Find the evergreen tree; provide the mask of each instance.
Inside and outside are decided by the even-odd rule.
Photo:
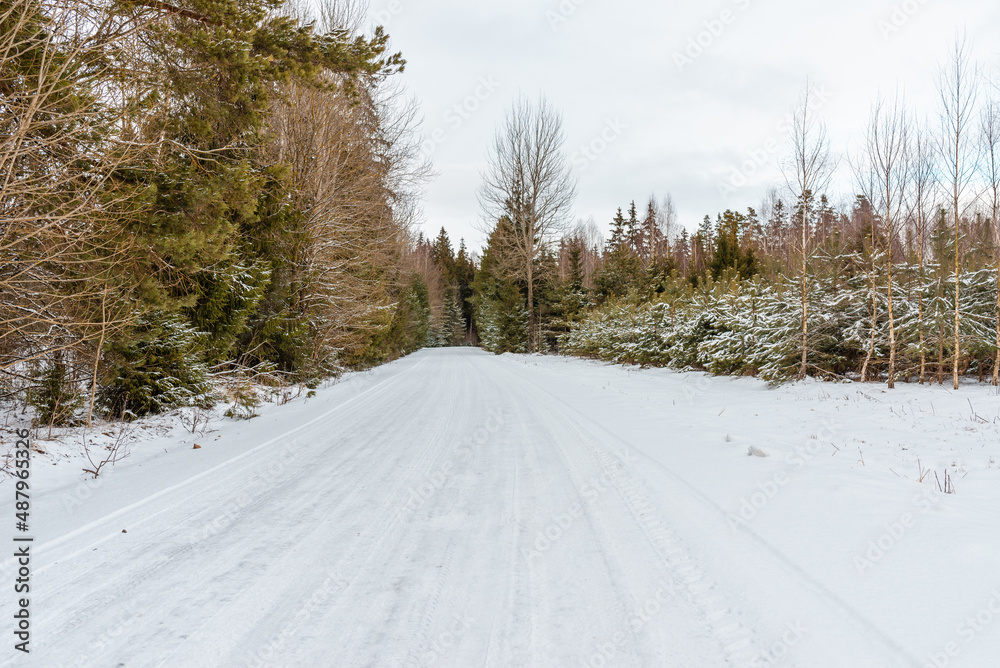
[[[620,207],[611,223],[612,235],[607,247],[603,264],[594,281],[595,292],[600,299],[623,298],[641,283],[642,265],[632,246],[633,232],[635,228],[631,226],[631,219],[636,209],[632,204],[629,223],[625,220]]]
[[[628,247],[632,253],[639,254],[643,245],[642,238],[642,229],[639,222],[635,201],[633,200],[630,205],[629,212],[629,217],[627,223],[627,233]]]
[[[455,282],[457,278],[456,273],[456,259],[446,230],[442,227],[432,246],[433,260],[439,267],[443,273],[444,279],[446,283],[450,284]]]
[[[613,253],[622,251],[628,247],[629,241],[629,233],[626,221],[620,207],[612,221],[612,232],[606,246],[606,253]]]
[[[570,241],[569,254],[570,269],[569,282],[570,289],[574,291],[581,291],[583,288],[583,282],[584,278],[583,274],[582,259],[583,249],[581,240],[574,239]]]
[[[484,349],[498,354],[506,352],[525,352],[528,348],[528,334],[527,289],[504,275],[499,269],[502,262],[503,245],[501,241],[509,232],[506,227],[513,224],[508,217],[500,219],[491,233],[472,287],[474,292],[473,302],[476,308],[476,320],[479,338]]]
[[[660,259],[666,241],[659,226],[658,213],[655,200],[651,198],[647,205],[647,210],[641,226],[640,238],[642,251],[641,255],[647,266]]]
[[[468,336],[474,338],[476,329],[475,318],[475,309],[472,299],[474,292],[472,285],[475,279],[476,269],[475,263],[468,253],[464,240],[460,242],[459,250],[455,262],[455,274],[458,291],[458,296],[465,327],[465,331]]]
[[[317,34],[312,27],[278,11],[278,0],[194,0],[181,11],[166,7],[165,19],[154,24],[146,55],[155,78],[144,82],[149,92],[142,99],[148,121],[143,133],[163,141],[147,170],[133,173],[136,179],[148,172],[148,208],[154,212],[132,230],[149,250],[141,266],[144,305],[166,311],[184,310],[192,323],[209,337],[212,362],[238,354],[234,346],[280,363],[288,371],[300,365],[302,349],[308,348],[306,315],[294,306],[297,273],[292,270],[304,231],[302,213],[287,206],[288,168],[274,161],[262,150],[268,143],[267,121],[281,85],[294,81],[320,89],[340,85],[354,90],[354,77],[390,73],[403,66],[400,57],[386,55],[386,36],[378,30],[372,39],[348,40],[344,33]]]
[[[718,217],[715,235],[715,248],[710,266],[713,279],[718,280],[728,271],[732,271],[741,278],[751,278],[757,271],[756,262],[753,251],[752,246],[743,240],[749,235],[752,223],[752,219],[737,212],[727,210]],[[749,212],[754,216],[752,208]]]

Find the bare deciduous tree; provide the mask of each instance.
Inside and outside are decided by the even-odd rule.
[[[914,220],[915,243],[918,265],[918,275],[921,288],[924,284],[926,276],[925,268],[928,233],[929,210],[933,209],[933,191],[935,187],[935,154],[930,133],[924,127],[914,127],[910,132],[912,139],[911,150],[909,156],[909,180],[912,192],[910,200],[910,217]],[[923,289],[917,293],[918,309],[918,332],[920,356],[920,384],[926,382],[927,357],[925,347],[926,334]]]
[[[149,147],[135,137],[128,107],[120,100],[125,88],[123,70],[131,41],[146,25],[142,15],[115,13],[99,2],[60,0],[13,0],[0,9],[4,29],[0,36],[0,372],[17,375],[20,364],[58,356],[93,370],[92,389],[96,383],[98,364],[105,341],[131,323],[133,314],[129,298],[140,277],[129,267],[136,242],[127,232],[128,222],[141,214],[135,195],[139,187],[120,180],[119,171],[132,166]]]
[[[528,293],[529,329],[529,346],[532,351],[536,349],[534,290],[536,261],[568,224],[576,188],[563,148],[565,141],[561,117],[543,97],[533,104],[522,97],[511,107],[502,125],[498,128],[479,194],[480,203],[489,228],[505,217],[510,221],[509,231],[499,240],[501,267],[510,277],[525,281]]]
[[[986,189],[985,198],[993,234],[994,248],[994,257],[997,267],[996,340],[995,343],[997,348],[995,357],[992,382],[994,386],[1000,385],[1000,101],[996,98],[995,83],[994,88],[986,99],[982,112],[983,169],[986,179]]]
[[[883,237],[887,286],[886,291],[889,334],[889,348],[888,388],[894,389],[896,374],[896,332],[893,296],[894,278],[894,247],[900,230],[905,220],[904,207],[908,184],[909,125],[903,100],[897,96],[889,103],[879,98],[872,108],[861,159],[855,167],[860,191],[873,207],[875,214],[873,225],[873,250],[877,256],[879,237]],[[874,291],[876,261],[873,256],[872,281]],[[882,222],[881,236],[875,228],[878,222]],[[871,351],[865,365],[869,364]]]
[[[405,247],[412,243],[408,232],[417,210],[416,190],[428,171],[419,154],[415,131],[417,107],[400,92],[374,77],[358,81],[351,92],[335,85],[326,90],[314,86],[289,84],[274,105],[270,117],[272,140],[269,159],[289,166],[292,191],[289,195],[295,207],[306,218],[292,248],[288,249],[287,280],[294,288],[294,311],[306,319],[312,332],[314,363],[321,368],[337,354],[363,347],[373,331],[385,327],[393,312],[393,289],[398,276],[392,271]],[[353,3],[332,3],[320,7],[326,29],[355,30]]]
[[[808,267],[810,251],[809,245],[808,200],[828,186],[835,168],[835,163],[830,149],[828,136],[825,126],[817,122],[813,112],[814,101],[808,82],[793,115],[791,134],[791,156],[783,167],[786,183],[793,196],[800,197],[803,204],[801,214],[801,255],[800,278],[801,300],[801,358],[798,376],[804,379],[808,370]]]
[[[957,391],[960,383],[961,339],[961,221],[969,189],[977,170],[977,166],[972,145],[978,94],[978,74],[971,60],[971,47],[964,35],[956,39],[949,62],[943,66],[939,77],[938,88],[940,103],[941,134],[939,138],[939,149],[947,177],[943,180],[948,189],[954,228],[954,266],[955,288],[953,384]]]

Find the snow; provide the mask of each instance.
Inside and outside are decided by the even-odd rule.
[[[166,419],[132,443],[130,456],[92,481],[53,444],[33,460],[32,654],[0,653],[4,665],[71,666],[853,666],[993,666],[1000,653],[1000,402],[994,389],[973,384],[951,388],[803,382],[776,387],[751,379],[625,368],[576,359],[517,355],[492,356],[469,348],[425,351],[280,406],[265,406],[253,421],[212,420],[204,434],[192,434]],[[3,517],[13,517],[10,480],[0,484]],[[937,491],[946,471],[955,482],[955,495]],[[0,578],[11,581],[11,562],[5,561]]]

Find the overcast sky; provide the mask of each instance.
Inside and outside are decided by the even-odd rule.
[[[819,112],[829,129],[833,150],[843,155],[858,138],[876,95],[903,89],[910,104],[921,116],[936,116],[936,76],[959,30],[967,30],[977,60],[986,68],[1000,64],[1000,3],[995,0],[944,0],[804,2],[800,0],[720,0],[701,2],[616,0],[372,0],[370,23],[384,25],[408,63],[403,77],[409,92],[419,100],[424,116],[422,131],[438,177],[425,188],[424,231],[434,235],[444,225],[456,245],[463,236],[472,249],[483,243],[476,193],[494,129],[518,93],[533,97],[543,93],[564,116],[568,153],[579,177],[576,218],[594,217],[604,231],[618,206],[671,193],[682,223],[693,229],[705,214],[758,205],[768,186],[784,186],[778,162],[785,156],[787,138],[780,126],[809,80],[823,102]],[[832,188],[835,202],[850,194],[848,162],[841,160],[840,183]]]

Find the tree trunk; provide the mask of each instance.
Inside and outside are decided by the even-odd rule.
[[[887,238],[886,247],[887,289],[887,309],[889,329],[889,348],[888,389],[895,389],[896,366],[896,341],[894,321],[893,282],[893,243],[897,226],[892,215],[892,188],[891,171],[887,169],[885,186],[886,190],[886,228]]]
[[[925,341],[923,329],[923,310],[922,297],[918,306],[918,318],[920,319],[919,338],[919,345],[921,350],[920,355],[920,367],[919,384],[923,385],[926,381],[926,352],[924,349]]]
[[[955,300],[954,349],[953,381],[955,390],[959,390],[959,367],[961,355],[960,342],[960,252],[960,217],[959,213],[960,195],[958,188],[959,177],[956,172],[954,198],[955,228],[955,238],[954,242],[955,262],[954,268],[955,278]],[[956,156],[960,148],[956,146]]]
[[[875,342],[877,323],[877,305],[875,297],[873,293],[873,301],[872,306],[873,310],[871,334],[868,349],[866,353],[866,357],[862,367],[861,376],[862,382],[867,382],[868,378],[868,370],[871,362],[874,356],[875,348]]]
[[[801,284],[802,328],[801,355],[801,362],[799,372],[799,379],[805,378],[807,373],[808,359],[808,308],[807,259],[807,219],[805,201],[805,196],[803,196],[802,231],[802,247]]]
[[[867,382],[868,378],[868,369],[875,352],[875,342],[877,327],[877,302],[876,279],[875,273],[876,267],[875,259],[873,257],[872,272],[870,280],[870,284],[872,295],[872,316],[871,333],[868,350],[862,367],[861,378],[861,382]]]
[[[527,268],[528,298],[529,320],[528,325],[529,329],[528,336],[528,344],[529,352],[535,352],[535,319],[533,293],[533,262],[529,258]]]
[[[920,244],[919,259],[918,311],[918,328],[920,352],[920,385],[925,384],[926,378],[926,357],[925,344],[924,321],[923,288],[925,280],[924,273],[923,250],[923,229],[922,214],[918,213],[918,224],[920,231],[918,242]],[[998,300],[1000,300],[1000,293],[998,293]]]
[[[938,358],[937,367],[938,365],[937,380],[939,385],[943,385],[944,379],[944,346],[943,342],[944,338],[944,325],[939,323],[939,335]]]
[[[993,373],[993,377],[992,382],[993,386],[1000,386],[1000,261],[998,261],[998,277],[997,296],[996,319],[996,344],[997,348]]]
[[[890,251],[888,277],[888,307],[889,327],[890,349],[888,376],[888,389],[895,389],[895,383],[896,369],[895,365],[896,361],[896,341],[894,323],[893,300],[892,290],[893,288],[893,276],[891,262],[891,249]]]
[[[107,324],[107,316],[106,307],[108,288],[105,286],[102,297],[102,319],[101,332],[97,349],[95,353],[95,360],[93,368],[93,374],[91,392],[87,420],[87,428],[91,428],[98,381],[99,364],[106,336]]]

